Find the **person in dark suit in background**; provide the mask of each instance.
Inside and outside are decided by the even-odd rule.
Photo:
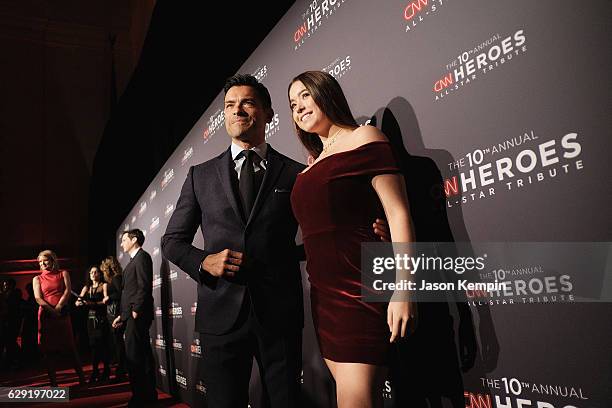
[[[123,232],[121,239],[121,246],[124,252],[129,254],[131,258],[123,273],[123,285],[121,297],[121,313],[113,322],[113,327],[117,328],[125,323],[125,343],[126,357],[132,393],[128,406],[141,406],[150,404],[157,400],[154,368],[155,364],[149,340],[149,331],[154,315],[153,309],[152,280],[153,271],[151,256],[142,247],[144,240],[144,234],[139,228]]]
[[[23,317],[23,323],[21,335],[22,339],[22,360],[25,364],[30,363],[37,362],[39,358],[39,354],[37,341],[38,323],[38,310],[39,306],[36,302],[34,295],[33,285],[31,282],[26,285],[26,290],[28,297],[22,304],[21,308]]]
[[[19,367],[19,363],[21,356],[21,349],[17,341],[19,334],[23,317],[21,307],[23,300],[21,290],[17,288],[15,279],[11,278],[3,282],[5,292],[6,310],[7,312],[6,319],[2,319],[0,322],[3,326],[3,337],[0,350],[0,357],[4,348],[6,352],[4,362],[6,367],[10,369],[14,369]]]

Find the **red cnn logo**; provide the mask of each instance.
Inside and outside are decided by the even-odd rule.
[[[443,77],[439,80],[435,82],[433,89],[435,92],[439,92],[449,86],[453,83],[452,73],[449,72],[446,76]]]
[[[306,34],[307,30],[307,24],[305,21],[301,27],[300,25],[294,34],[294,40],[295,42],[299,42],[302,37]]]
[[[466,290],[466,296],[469,298],[484,298],[488,297],[488,293],[482,290]]]
[[[416,0],[411,2],[407,5],[407,6],[404,11],[404,17],[407,21],[408,20],[412,19],[416,13],[420,12],[423,7],[427,6],[428,2],[428,0]]]
[[[466,404],[465,405],[466,408],[492,408],[491,399],[491,395],[485,395],[475,394],[465,391],[464,394]]]
[[[444,180],[444,191],[446,196],[448,197],[450,196],[459,194],[459,189],[457,176],[454,176],[450,179],[448,179]]]

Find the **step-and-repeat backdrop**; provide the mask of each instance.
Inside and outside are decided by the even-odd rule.
[[[239,70],[254,75],[270,89],[275,114],[266,131],[267,141],[279,151],[305,164],[307,155],[296,138],[287,101],[287,86],[292,77],[306,70],[325,70],[338,79],[359,122],[381,127],[401,152],[420,240],[445,240],[444,225],[449,226],[456,242],[577,242],[610,241],[612,229],[608,210],[612,197],[607,171],[612,123],[610,112],[610,2],[433,0],[315,0],[297,2]],[[446,362],[461,357],[435,349],[439,344],[463,347],[474,333],[479,350],[473,368],[463,373],[459,404],[471,407],[610,407],[612,309],[609,303],[581,303],[572,296],[572,282],[539,265],[519,262],[502,267],[503,276],[519,277],[524,283],[519,290],[493,297],[485,293],[467,294],[474,325],[463,324],[452,304],[447,307],[454,319],[444,323],[446,340],[416,341],[400,353],[410,373],[402,384],[389,379],[381,390],[387,406],[395,405],[398,388],[406,392],[416,407],[425,395],[428,405],[452,393],[457,378],[443,375]],[[206,386],[197,374],[203,348],[195,331],[196,285],[187,274],[161,257],[160,242],[189,167],[217,156],[231,143],[224,129],[223,90],[184,139],[117,231],[138,227],[147,232],[144,248],[153,256],[155,315],[150,337],[157,361],[158,385],[192,405],[205,406]],[[302,380],[305,399],[309,405],[327,407],[334,403],[333,383],[319,355],[310,317],[307,281],[304,277],[306,308]],[[260,407],[259,379],[254,365],[251,406]],[[192,51],[210,55],[210,64],[221,64],[212,48]],[[121,254],[118,238],[117,254],[124,266],[130,257]],[[231,23],[231,16],[206,16],[212,18]],[[199,230],[193,245],[204,245]],[[443,224],[426,223],[434,214]],[[443,319],[448,312],[431,314]]]

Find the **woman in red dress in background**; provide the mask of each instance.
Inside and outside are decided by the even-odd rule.
[[[361,242],[378,241],[370,226],[370,220],[385,215],[389,224],[392,242],[413,242],[412,224],[403,178],[393,156],[388,140],[376,127],[357,125],[338,82],[328,73],[308,70],[291,81],[288,92],[290,107],[299,139],[315,161],[297,177],[291,196],[293,212],[302,230],[309,279],[313,320],[321,353],[335,380],[338,407],[383,407],[382,389],[387,370],[390,343],[405,335],[411,314],[411,305],[405,294],[398,298],[394,296],[390,303],[368,303],[363,300],[362,291],[369,289],[362,284],[362,272],[360,268]]]
[[[47,365],[49,378],[51,386],[58,386],[56,375],[57,358],[59,354],[70,353],[81,385],[86,384],[79,356],[75,346],[70,316],[64,308],[70,299],[71,291],[70,277],[67,271],[59,271],[57,257],[52,250],[43,250],[38,256],[39,267],[42,273],[33,278],[33,289],[36,302],[40,305],[38,315],[39,326],[38,335],[39,348],[45,359]]]

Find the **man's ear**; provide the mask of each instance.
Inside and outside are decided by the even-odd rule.
[[[272,108],[271,107],[266,109],[267,118],[266,119],[266,123],[270,123],[272,120],[274,116],[274,112]]]

